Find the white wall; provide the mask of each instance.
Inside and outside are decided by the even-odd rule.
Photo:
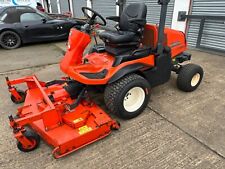
[[[92,1],[91,0],[87,0],[87,7],[92,8]]]
[[[188,14],[190,3],[191,0],[175,0],[174,10],[172,24],[172,29],[179,30],[185,32],[186,25],[186,21],[177,21],[178,17],[178,12],[181,11],[186,11],[187,13]]]
[[[120,6],[116,5],[116,16],[119,16],[119,7]],[[115,1],[118,2],[118,0]]]
[[[58,13],[61,13],[61,9],[59,0],[57,0],[57,3]]]
[[[92,1],[91,0],[87,0],[87,7],[92,8]],[[90,15],[91,17],[92,12],[90,11],[88,11],[88,15]]]

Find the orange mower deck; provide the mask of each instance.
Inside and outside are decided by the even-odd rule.
[[[26,92],[25,102],[23,107],[18,108],[17,118],[9,117],[11,127],[13,128],[15,137],[25,150],[32,149],[37,143],[33,140],[28,138],[23,134],[26,132],[24,126],[29,126],[45,141],[54,148],[52,153],[55,158],[59,158],[64,156],[85,146],[109,135],[112,129],[119,129],[119,124],[110,118],[102,109],[89,99],[82,99],[75,109],[70,109],[69,107],[75,100],[72,99],[64,88],[66,84],[55,84],[46,87],[46,83],[38,81],[38,79],[34,76],[33,76],[23,78],[10,81],[7,78],[7,83],[9,86],[9,90],[13,96],[17,97],[17,90],[12,86],[21,83],[27,83],[28,89]]]

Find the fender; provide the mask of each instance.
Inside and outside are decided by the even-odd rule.
[[[124,76],[131,73],[138,71],[141,69],[146,67],[146,65],[141,63],[137,63],[135,64],[129,65],[122,68],[116,73],[112,76],[108,82],[108,84],[110,84],[118,80]]]

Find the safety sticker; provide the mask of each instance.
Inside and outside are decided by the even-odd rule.
[[[73,120],[74,125],[75,124],[84,120],[84,119],[80,117],[80,118]]]
[[[86,133],[92,131],[92,128],[87,126],[88,125],[86,125],[81,127],[77,130],[79,130],[79,134],[81,135]]]

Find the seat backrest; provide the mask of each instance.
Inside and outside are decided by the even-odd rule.
[[[140,19],[145,19],[146,21],[147,7],[144,3],[132,3],[125,7],[120,17],[119,26],[121,31],[130,31],[135,32],[139,29],[144,27],[144,25],[140,25],[133,23],[131,23],[127,20],[135,18]]]

